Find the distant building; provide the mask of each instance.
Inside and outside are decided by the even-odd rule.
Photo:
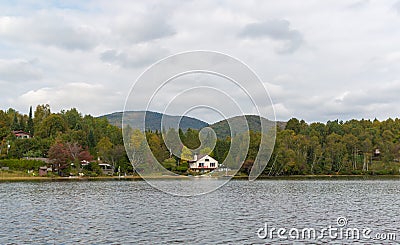
[[[86,160],[83,160],[80,162],[82,167],[87,166],[91,163],[90,162]]]
[[[17,137],[15,138],[22,139],[27,139],[31,138],[31,135],[28,133],[20,130],[18,131],[12,131],[12,133]]]
[[[99,165],[103,173],[103,174],[112,175],[114,171],[113,167],[109,164],[105,163],[99,163]]]
[[[193,160],[191,161],[189,161],[189,166],[190,170],[198,172],[210,171],[214,170],[218,168],[218,161],[208,155],[201,155],[199,156],[195,155]]]
[[[46,176],[48,174],[48,170],[47,166],[42,166],[44,167],[39,167],[39,176]]]

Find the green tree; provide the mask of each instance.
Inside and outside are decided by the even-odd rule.
[[[34,113],[34,120],[33,118],[34,126],[34,131],[36,132],[41,125],[42,121],[46,118],[51,115],[50,107],[47,103],[46,105],[38,105]]]
[[[81,129],[81,121],[82,117],[80,113],[78,112],[76,108],[72,108],[72,109],[66,111],[63,115],[67,124],[69,128],[69,129],[73,129],[77,130]]]
[[[183,146],[182,150],[181,157],[180,157],[182,161],[188,161],[193,160],[193,156],[191,151],[185,146]]]
[[[17,113],[15,112],[13,116],[13,121],[11,125],[11,129],[15,131],[18,130],[22,130],[20,127],[20,125],[18,121]]]
[[[33,137],[34,133],[34,125],[32,113],[32,106],[30,106],[29,115],[27,123],[27,132],[31,134]]]
[[[102,159],[108,162],[109,162],[110,157],[113,145],[108,137],[103,137],[98,143],[96,147],[96,148],[98,152],[98,156]]]
[[[96,145],[95,139],[94,135],[93,130],[89,130],[89,132],[87,138],[89,148],[94,148]]]
[[[208,155],[213,156],[212,151],[213,150],[209,147],[204,147],[206,148],[202,148],[200,151],[200,154],[203,155]]]
[[[286,125],[285,129],[288,130],[293,130],[296,134],[300,132],[301,126],[299,120],[296,118],[291,118],[286,124]]]
[[[197,130],[191,129],[189,128],[186,132],[184,137],[182,141],[184,145],[190,149],[196,149],[200,146],[199,133]]]
[[[57,114],[51,114],[51,115],[45,118],[40,124],[37,130],[35,129],[37,137],[38,136],[44,138],[50,138],[48,137],[55,138],[59,133],[63,133],[67,130],[67,126],[62,116],[61,116]]]

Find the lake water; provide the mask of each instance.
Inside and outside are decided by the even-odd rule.
[[[150,186],[144,181],[81,181],[41,182],[0,182],[0,244],[185,244],[320,244],[324,243],[395,244],[400,241],[400,181],[396,180],[263,180],[251,182],[234,180],[217,190],[208,194],[195,197],[177,197],[159,191]],[[317,240],[312,237],[296,237],[296,228],[300,233],[306,228],[319,231],[329,227],[338,229],[336,238],[326,234]],[[346,229],[369,229],[368,236],[339,238],[339,228]],[[160,180],[166,186],[172,188],[182,182],[177,180]],[[281,233],[283,238],[279,238],[276,230],[269,236],[273,228],[278,229],[286,229],[286,233]],[[397,236],[395,241],[387,239],[393,232]],[[386,236],[386,240],[371,239],[376,236]],[[267,237],[265,234],[265,226],[269,228]]]

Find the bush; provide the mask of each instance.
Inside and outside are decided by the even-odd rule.
[[[176,169],[176,164],[174,163],[167,162],[163,162],[162,165],[163,167],[170,171],[172,171]]]
[[[37,160],[17,159],[2,159],[4,160],[0,160],[0,166],[3,167],[9,167],[11,171],[12,170],[22,171],[31,170],[38,170],[39,167],[44,166],[47,164],[42,161]]]
[[[176,167],[176,171],[179,172],[184,173],[182,172],[186,172],[189,168],[189,164],[187,163],[181,163],[180,165]]]
[[[83,167],[84,171],[84,173],[86,176],[95,177],[103,174],[103,173],[98,163],[94,162],[90,162],[88,165]]]
[[[361,175],[364,173],[360,170],[353,170],[352,169],[351,174],[356,175]]]
[[[382,170],[378,170],[372,171],[372,174],[375,175],[394,175],[395,173],[396,172],[392,169],[384,169]]]

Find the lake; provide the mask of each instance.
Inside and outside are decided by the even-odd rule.
[[[394,244],[400,240],[400,181],[391,179],[376,180],[258,180],[253,182],[234,180],[229,182],[224,186],[208,194],[194,197],[176,197],[157,190],[144,181],[70,181],[0,182],[0,204],[2,212],[0,216],[0,244],[201,244],[320,244],[325,243]],[[169,189],[181,184],[180,180],[158,180]],[[359,238],[352,236],[349,230],[362,233]],[[318,234],[312,238],[312,228]],[[216,180],[201,180],[205,182]],[[309,234],[304,233],[308,228]]]

